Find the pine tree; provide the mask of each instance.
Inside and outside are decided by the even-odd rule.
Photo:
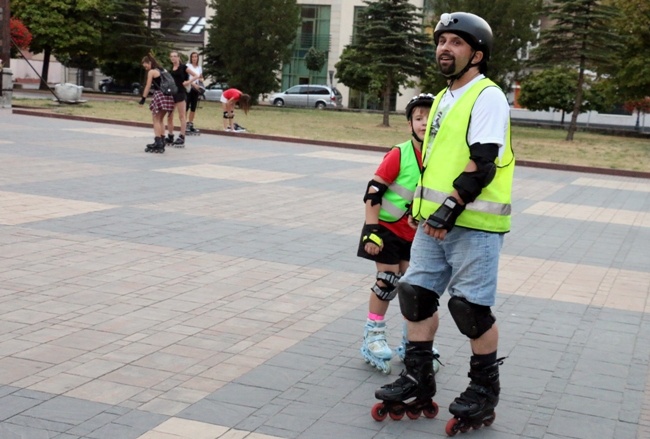
[[[551,27],[542,31],[540,45],[533,53],[535,63],[542,66],[561,65],[577,68],[578,74],[576,93],[572,115],[566,139],[572,142],[577,126],[577,118],[580,112],[584,93],[585,73],[587,69],[597,72],[617,63],[622,46],[620,37],[612,33],[612,26],[618,15],[618,10],[597,0],[555,0],[546,9],[547,15],[553,23]]]
[[[349,86],[363,87],[362,91],[374,93],[383,98],[383,126],[389,127],[390,98],[393,93],[397,92],[400,86],[414,86],[413,77],[421,77],[429,63],[433,61],[432,38],[423,32],[423,16],[417,8],[406,0],[363,0],[367,7],[359,23],[357,38],[354,42],[346,47],[337,67],[337,78]]]

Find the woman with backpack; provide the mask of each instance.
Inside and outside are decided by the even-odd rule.
[[[152,113],[154,136],[155,136],[154,143],[147,145],[145,152],[149,152],[164,153],[165,146],[164,141],[164,132],[165,134],[164,119],[165,115],[173,112],[174,106],[174,100],[172,96],[164,94],[161,89],[161,67],[152,55],[146,55],[142,60],[142,66],[147,72],[147,78],[145,88],[139,104],[143,105],[151,89],[154,90],[153,99],[149,106]]]
[[[173,96],[174,104],[175,108],[178,112],[180,121],[180,132],[178,138],[174,139],[174,117],[173,110],[168,116],[167,121],[168,135],[165,139],[166,143],[178,148],[183,148],[185,144],[185,137],[187,125],[186,118],[186,109],[187,89],[190,87],[191,83],[201,76],[186,65],[180,62],[180,56],[178,52],[174,51],[170,53],[170,60],[172,63],[172,68],[170,72],[177,86],[177,91]]]

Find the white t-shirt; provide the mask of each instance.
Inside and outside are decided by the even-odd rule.
[[[196,75],[202,76],[202,68],[199,64],[199,66],[195,66],[188,62],[186,65],[188,68],[189,69],[194,72],[194,75]],[[197,84],[200,82],[200,79],[198,79],[193,82]],[[194,76],[193,75],[189,75],[192,76]]]
[[[467,141],[469,145],[476,143],[493,143],[499,145],[499,156],[502,155],[510,112],[510,107],[504,94],[498,87],[487,87],[478,97],[472,109]],[[449,110],[460,97],[478,81],[486,76],[481,74],[462,87],[453,91],[447,90],[441,99],[432,125],[430,143],[435,135]]]

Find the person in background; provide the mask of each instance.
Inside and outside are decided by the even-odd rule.
[[[172,63],[172,68],[170,72],[176,84],[178,91],[173,97],[175,108],[179,115],[180,123],[180,132],[178,138],[174,140],[174,112],[168,113],[167,122],[168,135],[165,141],[172,146],[181,148],[185,146],[185,136],[187,127],[186,118],[186,105],[187,89],[193,81],[197,79],[198,75],[189,69],[185,64],[181,64],[180,57],[177,51],[170,52],[170,59]]]
[[[243,110],[245,114],[248,114],[252,101],[251,96],[242,92],[235,88],[230,88],[223,92],[220,100],[222,104],[223,112],[223,125],[225,131],[240,132],[245,132],[244,128],[234,122],[234,110],[236,103]]]
[[[191,82],[191,86],[187,95],[186,105],[187,123],[187,131],[190,133],[198,133],[199,131],[194,126],[194,120],[199,99],[201,95],[205,90],[203,83],[204,78],[202,74],[203,72],[202,67],[199,63],[199,56],[198,52],[192,52],[190,55],[190,61],[186,64],[187,68],[193,72],[193,74],[198,75],[197,79]]]
[[[142,60],[142,66],[147,72],[147,78],[145,87],[139,104],[143,106],[149,93],[153,88],[153,99],[149,106],[152,113],[154,136],[155,136],[154,143],[147,145],[145,152],[164,152],[165,147],[164,138],[165,129],[164,126],[164,118],[166,114],[173,114],[174,102],[173,97],[162,93],[160,85],[160,73],[161,67],[155,58],[151,55],[147,55]]]

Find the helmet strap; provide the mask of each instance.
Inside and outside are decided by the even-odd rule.
[[[415,132],[412,127],[412,137],[421,144],[422,142],[423,144],[423,139],[420,139],[420,138]]]
[[[444,76],[450,81],[448,85],[448,89],[452,89],[451,88],[454,82],[462,77],[469,69],[473,67],[480,66],[480,63],[474,65],[471,61],[475,55],[477,51],[473,49],[472,55],[469,62],[467,64],[461,71],[455,74],[451,75],[442,75]]]

